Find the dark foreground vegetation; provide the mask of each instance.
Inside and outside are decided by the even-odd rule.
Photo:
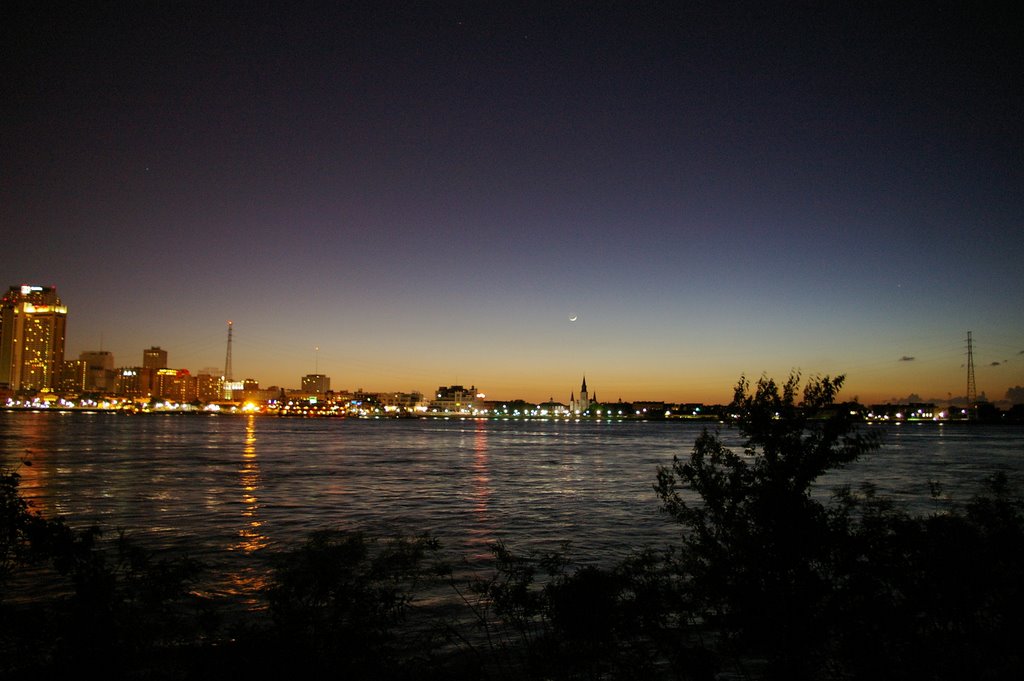
[[[1024,630],[1024,502],[999,473],[969,502],[924,516],[911,516],[869,488],[836,490],[828,503],[817,501],[811,490],[818,476],[876,449],[877,439],[856,429],[848,410],[834,408],[843,377],[812,380],[801,390],[795,375],[784,384],[739,381],[733,404],[745,450],[729,451],[715,432],[704,431],[689,457],[659,471],[655,485],[665,510],[680,522],[680,543],[661,552],[641,552],[613,567],[576,564],[569,551],[541,555],[516,553],[514,547],[494,545],[489,570],[468,577],[430,537],[382,538],[332,531],[317,532],[301,547],[275,558],[263,593],[264,610],[239,617],[197,591],[203,567],[185,557],[160,557],[144,551],[124,536],[104,536],[98,528],[77,529],[34,512],[19,493],[17,472],[0,474],[0,675],[4,678],[59,678],[91,672],[108,679],[354,678],[391,679],[989,679],[1024,678],[1020,644]],[[45,582],[62,587],[43,599],[32,591]]]

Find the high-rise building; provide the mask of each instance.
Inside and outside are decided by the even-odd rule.
[[[119,396],[139,398],[151,395],[152,391],[154,370],[141,367],[123,367],[115,371],[114,390],[115,394]]]
[[[157,346],[151,346],[150,348],[143,351],[143,362],[142,367],[155,370],[168,368],[168,355],[166,351]]]
[[[196,385],[197,399],[203,402],[215,402],[223,399],[223,378],[221,377],[219,368],[201,370],[196,377]]]
[[[196,399],[197,391],[197,382],[186,369],[164,369],[156,370],[154,377],[152,395],[157,398],[172,400],[178,402],[190,402]]]
[[[100,350],[98,351],[84,351],[80,353],[79,359],[87,363],[87,369],[83,390],[88,391],[105,392],[113,390],[115,370],[113,353],[106,351]]]
[[[303,393],[324,394],[330,391],[330,377],[322,374],[309,374],[302,377],[301,383]]]
[[[88,363],[80,359],[78,360],[65,360],[63,364],[60,385],[60,390],[66,393],[80,393],[84,392],[88,373]]]
[[[58,388],[64,361],[64,354],[67,308],[63,306],[54,287],[24,285],[12,286],[0,301],[0,385],[4,385],[13,390],[48,390]]]

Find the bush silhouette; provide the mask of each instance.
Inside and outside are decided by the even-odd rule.
[[[859,432],[854,417],[834,402],[844,377],[811,379],[798,400],[800,378],[795,373],[781,386],[763,377],[751,393],[748,381],[740,380],[730,409],[743,443],[742,454],[725,447],[718,433],[702,432],[687,462],[675,459],[671,467],[659,470],[656,488],[665,509],[683,525],[683,535],[676,563],[684,596],[708,627],[710,650],[750,677],[784,679],[926,679],[999,678],[1024,672],[1015,644],[1023,632],[1020,575],[1024,573],[1024,514],[1004,475],[995,477],[987,490],[965,506],[926,517],[908,515],[866,486],[857,492],[839,489],[829,504],[812,497],[813,484],[821,474],[870,453],[880,444],[875,434]]]
[[[126,667],[146,668],[155,651],[198,641],[207,630],[201,623],[202,601],[190,592],[201,570],[200,564],[186,557],[158,558],[138,546],[131,538],[121,532],[112,542],[103,542],[101,529],[94,526],[77,531],[58,519],[48,519],[33,511],[18,491],[19,475],[15,472],[0,473],[0,526],[2,565],[0,576],[0,637],[6,649],[19,650],[19,655],[3,655],[0,669],[8,672],[42,670],[55,674],[85,666],[108,674]],[[42,582],[48,582],[56,595],[40,607],[15,606],[6,602],[9,580],[27,569]]]
[[[399,658],[395,653],[395,646],[410,648],[409,639],[399,641],[398,627],[402,624],[421,581],[432,573],[427,561],[439,548],[437,540],[425,535],[414,538],[396,537],[380,540],[358,532],[325,530],[313,533],[302,547],[276,556],[270,585],[265,591],[273,624],[273,637],[279,646],[288,649],[291,664],[304,659],[304,664],[341,671],[381,674],[397,673]]]

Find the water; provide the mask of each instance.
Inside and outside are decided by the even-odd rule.
[[[383,534],[431,533],[441,539],[446,552],[472,561],[486,557],[489,543],[502,539],[515,549],[554,549],[570,539],[575,557],[608,564],[639,548],[666,546],[678,537],[678,527],[661,512],[653,489],[657,468],[689,454],[703,424],[668,422],[560,422],[538,421],[302,419],[215,415],[131,415],[104,413],[0,412],[0,468],[13,469],[26,457],[33,465],[20,467],[23,494],[47,517],[62,516],[77,528],[95,523],[111,532],[121,527],[149,548],[171,550],[201,559],[220,580],[210,591],[244,599],[262,584],[266,569],[260,558],[273,550],[296,545],[315,529],[348,528]],[[888,428],[883,450],[823,479],[821,488],[868,481],[917,510],[930,509],[929,481],[941,482],[945,499],[967,499],[984,477],[1000,469],[1014,476],[1024,472],[1024,428],[906,424]],[[734,431],[722,430],[727,442],[736,443]]]
[[[863,481],[877,485],[879,491],[901,503],[911,512],[926,514],[951,503],[967,501],[971,496],[982,491],[983,482],[997,472],[1004,472],[1012,479],[1024,485],[1024,427],[922,422],[869,427],[881,431],[883,445],[878,451],[857,461],[840,471],[834,471],[819,479],[819,487],[828,488],[842,484],[857,485]],[[937,482],[941,491],[937,500],[931,498],[930,482]]]

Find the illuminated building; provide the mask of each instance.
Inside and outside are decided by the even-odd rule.
[[[88,363],[80,359],[78,360],[66,360],[63,364],[60,383],[60,391],[67,393],[80,393],[84,392],[88,373]]]
[[[62,305],[55,288],[24,285],[11,287],[0,303],[0,385],[5,385],[13,390],[50,390],[58,387],[63,367],[67,308]]]
[[[596,402],[596,395],[591,399],[588,394],[587,386],[585,376],[582,382],[580,396],[578,400],[571,393],[570,397],[570,411],[582,413],[587,411],[590,407],[592,403]]]
[[[407,411],[411,411],[422,405],[423,401],[423,393],[416,391],[408,393],[378,393],[378,402],[387,409],[391,409]]]
[[[234,381],[226,379],[226,378],[222,380],[222,394],[221,399],[229,401],[236,401],[241,398],[242,393],[244,390],[244,381]]]
[[[86,362],[87,368],[83,390],[91,392],[106,392],[113,389],[114,377],[114,357],[110,351],[84,351],[80,353],[79,360]]]
[[[127,367],[119,369],[115,372],[114,387],[114,393],[119,396],[130,397],[147,397],[151,394],[153,370],[140,367]]]
[[[214,369],[212,373],[208,370],[204,370],[195,376],[196,382],[196,396],[199,401],[207,403],[219,401],[223,396],[223,380],[219,373],[219,369]]]
[[[164,369],[168,368],[168,355],[166,351],[157,346],[151,346],[150,348],[143,351],[143,367],[155,370]]]
[[[435,393],[434,397],[429,404],[429,409],[444,412],[469,413],[478,408],[477,400],[481,397],[474,385],[467,389],[460,385],[440,386]]]
[[[250,402],[257,403],[264,401],[264,392],[260,390],[259,384],[256,379],[248,378],[242,381],[243,387],[240,393],[235,396],[236,401]]]
[[[188,370],[182,369],[181,370],[164,368],[155,371],[152,395],[155,397],[181,403],[195,401],[197,393],[196,381],[190,374]]]
[[[549,397],[549,400],[536,406],[542,414],[561,415],[565,415],[570,413],[570,409],[565,404],[555,401],[553,397]],[[503,406],[506,403],[502,403]]]
[[[304,393],[315,394],[325,394],[330,391],[330,378],[322,374],[310,374],[303,377],[301,383],[301,389]]]
[[[257,403],[266,401],[268,393],[260,389],[258,381],[252,378],[248,378],[241,381],[223,381],[222,386],[222,391],[223,399],[235,402],[250,402]],[[271,394],[271,398],[277,394],[276,392]],[[203,400],[202,396],[198,399]]]

